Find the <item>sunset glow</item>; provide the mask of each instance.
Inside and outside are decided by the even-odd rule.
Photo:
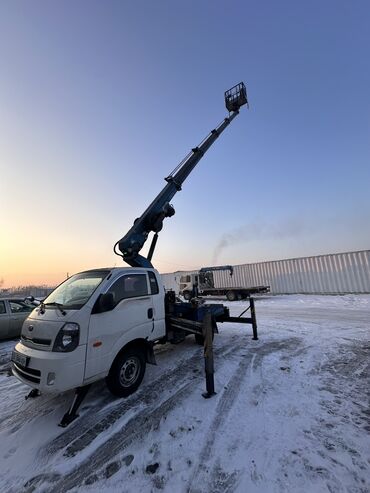
[[[195,170],[173,202],[177,214],[166,222],[153,260],[160,272],[194,269],[214,262],[232,264],[369,248],[370,195],[369,102],[370,73],[368,53],[369,35],[366,15],[346,2],[317,3],[317,9],[290,2],[285,7],[271,2],[269,9],[241,2],[232,22],[226,21],[224,2],[210,4],[145,2],[145,6],[127,2],[3,2],[0,8],[0,51],[3,68],[0,78],[0,210],[0,279],[3,287],[31,284],[57,285],[69,274],[91,268],[123,264],[111,249],[164,186],[164,177],[227,114],[223,101],[223,90],[244,79],[252,108],[242,113]]]

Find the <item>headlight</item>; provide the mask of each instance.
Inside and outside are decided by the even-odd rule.
[[[79,342],[80,329],[78,323],[66,323],[60,330],[57,335],[54,344],[52,351],[57,352],[70,352],[74,350],[78,346]]]

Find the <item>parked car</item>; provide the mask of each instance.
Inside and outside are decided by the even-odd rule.
[[[1,296],[0,301],[0,340],[14,338],[20,336],[21,331],[24,320],[29,316],[30,312],[35,308],[36,304],[28,299],[12,297],[2,298]]]

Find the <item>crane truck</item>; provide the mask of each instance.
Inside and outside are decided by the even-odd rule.
[[[190,302],[180,302],[172,291],[166,293],[159,274],[152,264],[153,255],[164,219],[173,216],[175,211],[170,201],[181,188],[185,180],[207,151],[238,114],[241,106],[248,104],[245,85],[241,83],[225,92],[225,103],[229,114],[198,146],[194,148],[165,179],[166,185],[124,236],[114,246],[114,252],[127,263],[129,267],[103,268],[90,270],[73,275],[57,287],[26,319],[22,328],[21,339],[12,353],[12,372],[15,377],[32,388],[29,397],[35,397],[42,392],[61,392],[76,388],[76,395],[70,408],[59,425],[66,426],[77,417],[77,410],[92,383],[105,378],[109,390],[116,396],[127,397],[139,387],[144,375],[146,363],[155,364],[154,345],[160,343],[179,343],[189,334],[194,334],[198,343],[203,343],[203,323],[206,317],[211,320],[212,328],[216,333],[218,322],[252,323],[254,339],[258,338],[255,317],[231,317],[227,307],[220,304],[205,304],[195,299]],[[150,233],[154,233],[147,256],[142,255],[141,251]]]
[[[194,294],[194,290],[196,290],[198,296],[223,296],[225,295],[228,301],[234,301],[242,299],[246,299],[252,295],[250,294],[259,294],[269,292],[270,288],[269,286],[251,286],[247,287],[237,286],[225,286],[215,280],[213,272],[218,271],[228,271],[231,278],[233,276],[234,268],[230,265],[224,265],[226,266],[204,267],[197,272],[180,276],[180,286],[179,294],[183,296],[186,300],[190,300]]]

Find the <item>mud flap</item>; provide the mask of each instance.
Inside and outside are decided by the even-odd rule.
[[[157,365],[154,353],[153,346],[153,345],[148,343],[146,346],[146,361],[148,364]]]

